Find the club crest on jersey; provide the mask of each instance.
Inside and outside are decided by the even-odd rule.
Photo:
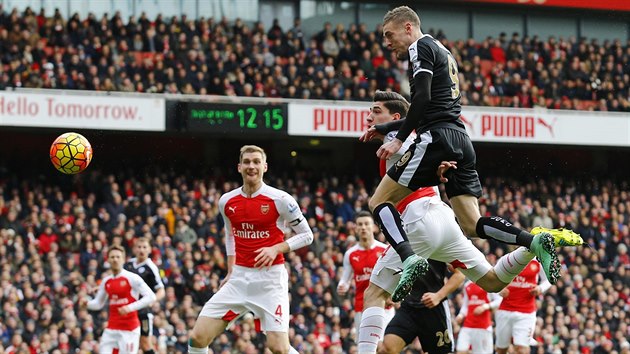
[[[401,167],[405,165],[409,160],[411,156],[411,151],[407,151],[399,160],[396,164],[396,167]]]
[[[269,212],[270,206],[267,204],[263,204],[260,209],[262,214],[267,214]]]

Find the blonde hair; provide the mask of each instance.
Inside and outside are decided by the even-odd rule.
[[[419,17],[414,10],[407,6],[400,6],[391,10],[386,13],[383,19],[383,25],[384,25],[390,22],[404,22],[402,23],[410,22],[412,25],[417,26],[418,30],[421,26],[421,22]]]
[[[264,162],[266,162],[266,154],[264,150],[258,146],[254,145],[243,145],[245,146],[241,147],[240,152],[239,162],[242,162],[243,156],[246,153],[253,153],[257,152],[261,153],[263,161]]]
[[[134,241],[134,245],[138,244],[139,243],[145,243],[151,247],[151,240],[149,238],[142,236],[141,237],[137,237]]]

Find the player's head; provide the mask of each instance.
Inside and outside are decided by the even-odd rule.
[[[368,211],[361,211],[356,214],[355,219],[356,229],[356,233],[360,241],[367,242],[365,241],[370,241],[374,239],[374,220],[372,214]]]
[[[140,237],[135,239],[134,244],[134,254],[139,262],[141,262],[147,259],[151,251],[151,244],[149,239],[145,237]]]
[[[246,184],[255,184],[261,182],[264,174],[267,170],[266,154],[262,148],[254,145],[244,145],[240,151],[240,158],[238,166],[238,170],[241,174],[243,178],[243,182]]]
[[[125,261],[125,251],[123,247],[117,245],[113,245],[108,248],[107,253],[107,260],[110,265],[113,272],[116,273],[120,272]]]
[[[373,125],[387,122],[405,117],[410,105],[408,101],[401,95],[395,92],[392,92],[377,90],[374,95],[373,102],[370,108],[370,113],[367,117],[368,126],[373,126]]]
[[[420,20],[416,12],[407,6],[400,6],[388,11],[383,18],[383,33],[385,45],[399,57],[404,57],[407,53],[407,48],[421,36],[421,32],[420,28],[421,24]]]

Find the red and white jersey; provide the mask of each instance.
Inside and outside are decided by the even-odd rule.
[[[375,240],[370,249],[363,248],[358,243],[345,252],[343,262],[344,268],[340,284],[349,284],[351,276],[354,278],[356,291],[355,296],[355,311],[359,312],[363,310],[363,304],[364,292],[367,288],[369,284],[372,271],[379,257],[385,252],[387,245]]]
[[[422,219],[426,213],[429,204],[434,203],[441,202],[438,186],[420,188],[409,195],[399,202],[396,207],[405,223],[410,223]],[[398,151],[386,160],[380,160],[380,166],[381,178],[385,175],[387,170],[391,168],[402,159],[408,159],[405,154],[408,149],[413,143],[416,137],[416,133],[411,133]],[[384,143],[390,142],[396,138],[397,131],[393,131],[384,136]],[[411,203],[415,203],[413,208],[407,208]]]
[[[285,192],[267,185],[263,184],[261,188],[250,196],[246,195],[240,187],[225,194],[219,199],[219,209],[225,222],[227,256],[235,256],[235,265],[247,267],[254,267],[257,254],[255,251],[263,247],[268,247],[285,241],[286,224],[295,226],[304,219],[300,209],[295,199]],[[275,265],[284,263],[284,256],[280,252],[272,264]]]
[[[508,296],[504,298],[499,308],[501,310],[525,313],[531,313],[536,311],[536,297],[530,294],[530,290],[538,285],[540,279],[541,283],[540,285],[543,292],[551,286],[546,277],[540,263],[536,260],[532,260],[519,275],[517,275],[507,287],[509,291]]]
[[[460,311],[461,315],[465,316],[463,327],[471,328],[486,329],[492,326],[491,310],[487,310],[479,315],[475,315],[474,312],[477,307],[487,304],[492,308],[498,307],[502,299],[498,294],[487,292],[475,283],[468,281],[464,287],[464,302]]]
[[[137,310],[145,307],[152,303],[156,298],[155,294],[139,275],[123,269],[117,275],[110,275],[104,278],[99,286],[96,297],[88,303],[88,310],[100,310],[104,305],[106,300],[109,300],[109,310],[108,329],[132,331],[140,326],[140,322],[138,318]],[[122,315],[117,311],[120,307],[131,305],[133,310],[126,315]]]

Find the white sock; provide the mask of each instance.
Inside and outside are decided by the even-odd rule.
[[[289,354],[299,354],[299,353],[296,349],[291,346],[290,345]]]
[[[384,329],[385,324],[384,321],[384,309],[380,307],[369,307],[371,308],[364,309],[359,329],[358,342],[358,354],[376,353],[378,344],[379,341],[383,339]]]
[[[188,354],[207,354],[208,352],[208,348],[200,348],[192,347],[189,343],[188,348]]]
[[[520,247],[500,258],[494,268],[498,278],[505,283],[510,283],[529,263],[535,256],[534,254],[529,251],[526,247]]]

